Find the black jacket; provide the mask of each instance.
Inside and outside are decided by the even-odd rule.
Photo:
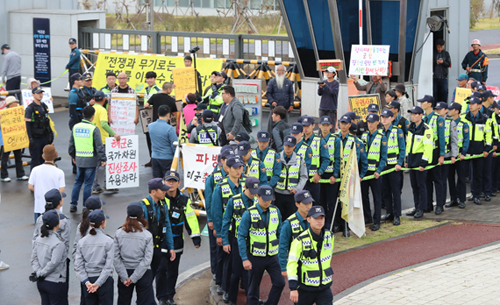
[[[446,79],[448,76],[448,70],[451,66],[451,58],[448,52],[445,50],[439,53],[435,50],[434,53],[433,68],[434,78],[442,79]],[[443,63],[439,64],[437,64],[437,59],[443,59]]]

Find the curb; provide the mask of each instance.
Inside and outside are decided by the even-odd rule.
[[[210,283],[209,288],[209,300],[208,300],[210,305],[224,305],[228,304],[226,303],[222,300],[222,295],[218,295],[217,292],[217,285],[216,285],[214,280],[213,279]]]

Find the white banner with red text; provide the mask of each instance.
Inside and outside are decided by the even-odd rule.
[[[128,136],[122,136],[119,142],[113,137],[106,138],[105,150],[107,159],[106,170],[106,187],[110,189],[115,189],[137,187],[139,186],[139,176],[138,135],[132,135]]]
[[[221,147],[195,144],[182,144],[182,159],[184,171],[184,187],[187,188],[205,189],[205,182],[208,176],[213,172],[214,168],[217,164],[217,158],[220,152]]]

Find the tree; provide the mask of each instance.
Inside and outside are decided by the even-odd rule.
[[[482,15],[484,11],[484,0],[471,0],[470,3],[471,7],[470,12],[470,29],[474,28],[474,27],[477,23],[479,19]]]

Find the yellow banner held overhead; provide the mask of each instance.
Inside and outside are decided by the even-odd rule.
[[[173,70],[173,76],[174,84],[176,84],[175,90],[175,94],[176,100],[184,100],[184,96],[190,93],[196,93],[196,75],[193,67],[188,68],[178,68]]]
[[[364,95],[350,96],[348,97],[350,109],[354,113],[362,118],[366,117],[368,113],[367,107],[371,104],[377,104],[379,108],[379,115],[381,111],[381,107],[380,98],[379,94],[371,94],[369,95]]]
[[[3,139],[4,151],[7,152],[20,149],[25,148],[29,146],[29,140],[26,127],[26,122],[24,121],[24,117],[25,111],[23,106],[19,106],[17,107],[0,110],[0,123],[2,135]]]
[[[472,94],[472,89],[462,88],[457,87],[456,89],[454,102],[456,102],[463,105],[464,104],[464,100]]]
[[[161,55],[129,54],[105,53],[99,53],[93,78],[93,86],[98,89],[106,86],[106,73],[112,72],[117,75],[122,72],[126,73],[129,78],[128,85],[135,89],[139,93],[144,92],[147,85],[145,76],[147,72],[154,71],[157,75],[156,83],[160,88],[164,82],[174,82],[173,70],[179,68],[184,68],[184,57],[170,57]],[[202,89],[210,85],[210,76],[213,71],[221,71],[223,59],[196,58],[196,70],[201,74]],[[177,86],[184,85],[179,83]]]

